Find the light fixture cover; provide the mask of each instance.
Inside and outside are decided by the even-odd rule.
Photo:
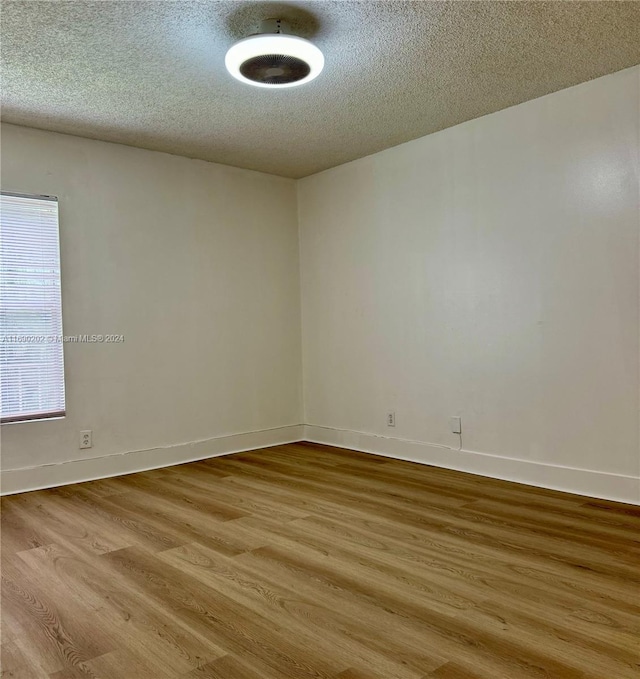
[[[324,57],[319,48],[309,41],[298,36],[276,33],[254,35],[241,40],[233,45],[226,54],[225,64],[231,75],[240,81],[258,87],[277,89],[302,85],[316,78],[324,67]]]

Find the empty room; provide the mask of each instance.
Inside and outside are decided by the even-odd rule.
[[[2,94],[0,227],[1,679],[638,679],[640,675],[640,2],[335,0],[272,2],[236,0],[0,0]]]

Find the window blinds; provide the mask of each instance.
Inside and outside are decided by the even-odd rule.
[[[0,414],[1,422],[12,422],[64,415],[65,408],[58,219],[58,204],[56,198],[41,196],[26,196],[2,192],[0,196]]]

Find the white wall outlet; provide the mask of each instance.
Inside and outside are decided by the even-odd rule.
[[[83,430],[85,431],[80,431],[80,435],[79,448],[82,449],[92,448],[92,430]]]
[[[457,434],[462,434],[461,423],[461,416],[451,416],[450,419],[450,428],[452,433]]]
[[[391,411],[387,413],[386,422],[388,427],[395,427],[396,425],[396,419],[395,412]]]

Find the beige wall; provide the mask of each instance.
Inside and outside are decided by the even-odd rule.
[[[638,433],[639,237],[638,182],[639,72],[637,67],[492,114],[299,181],[298,188],[302,286],[305,423],[312,438],[555,487],[589,491],[585,479],[617,489],[622,500],[638,497],[639,448]],[[462,415],[463,440],[448,430],[451,415]],[[558,480],[570,474],[553,466],[575,469],[575,483]],[[385,413],[396,411],[397,427],[386,427]]]
[[[2,126],[2,186],[4,190],[58,195],[60,208],[63,318],[65,335],[124,333],[124,344],[66,344],[65,351],[67,418],[2,426],[2,465],[4,470],[152,449],[141,464],[147,466],[210,451],[212,446],[165,455],[155,449],[228,435],[301,423],[299,288],[298,245],[294,181],[159,153],[13,126]],[[93,429],[93,449],[78,450],[78,431]],[[94,474],[116,473],[122,466],[122,460],[107,458]],[[234,449],[239,443],[231,438],[227,447]]]

